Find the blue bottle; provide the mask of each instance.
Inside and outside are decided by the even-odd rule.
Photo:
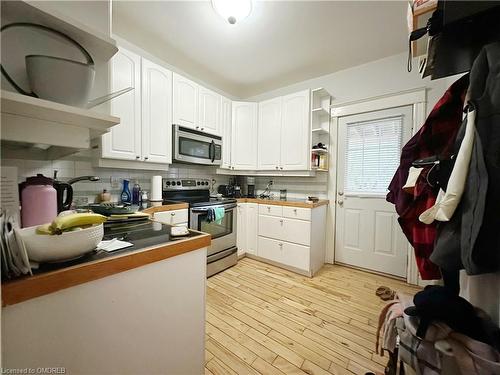
[[[123,203],[131,203],[132,199],[130,190],[129,189],[129,180],[124,179],[123,182],[123,188],[120,196],[122,204]]]

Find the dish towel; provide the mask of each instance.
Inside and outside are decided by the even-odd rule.
[[[215,209],[214,207],[215,216],[215,220],[216,224],[221,224],[225,214],[225,210],[224,207],[216,207]]]

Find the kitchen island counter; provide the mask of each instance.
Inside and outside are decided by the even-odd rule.
[[[52,264],[48,263],[41,265],[39,270],[34,270],[34,275],[2,283],[2,306],[11,305],[77,285],[173,257],[188,252],[209,246],[211,242],[211,236],[197,231],[190,231],[190,236],[172,240],[167,232],[165,236],[157,241],[145,239],[146,246],[141,246],[141,241],[136,242],[132,240],[133,246],[109,253],[102,251],[94,252],[70,262]],[[170,229],[169,225],[163,225],[166,232]],[[158,223],[153,225],[162,225]]]

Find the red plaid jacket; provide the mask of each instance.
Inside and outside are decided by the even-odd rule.
[[[418,268],[423,280],[441,279],[441,274],[438,267],[430,261],[429,257],[433,250],[436,237],[436,222],[429,224],[425,224],[419,221],[419,215],[424,211],[434,205],[438,191],[427,184],[426,177],[429,168],[424,169],[417,181],[413,194],[405,192],[402,188],[406,182],[412,162],[419,159],[435,155],[445,158],[452,156],[456,136],[462,121],[463,107],[466,93],[469,83],[469,75],[465,75],[453,84],[436,104],[421,128],[402,149],[400,165],[390,184],[387,200],[395,205],[399,217],[398,221],[404,233],[414,249]]]

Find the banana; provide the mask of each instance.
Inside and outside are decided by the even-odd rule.
[[[49,224],[44,224],[37,227],[36,230],[36,234],[43,235],[51,235],[52,233],[51,228],[50,230],[51,223],[47,223]]]
[[[79,227],[96,224],[100,224],[106,221],[108,219],[104,216],[99,214],[89,213],[77,213],[73,214],[67,215],[60,217],[56,217],[50,226],[50,231],[54,234],[61,234],[62,232],[74,227]]]

